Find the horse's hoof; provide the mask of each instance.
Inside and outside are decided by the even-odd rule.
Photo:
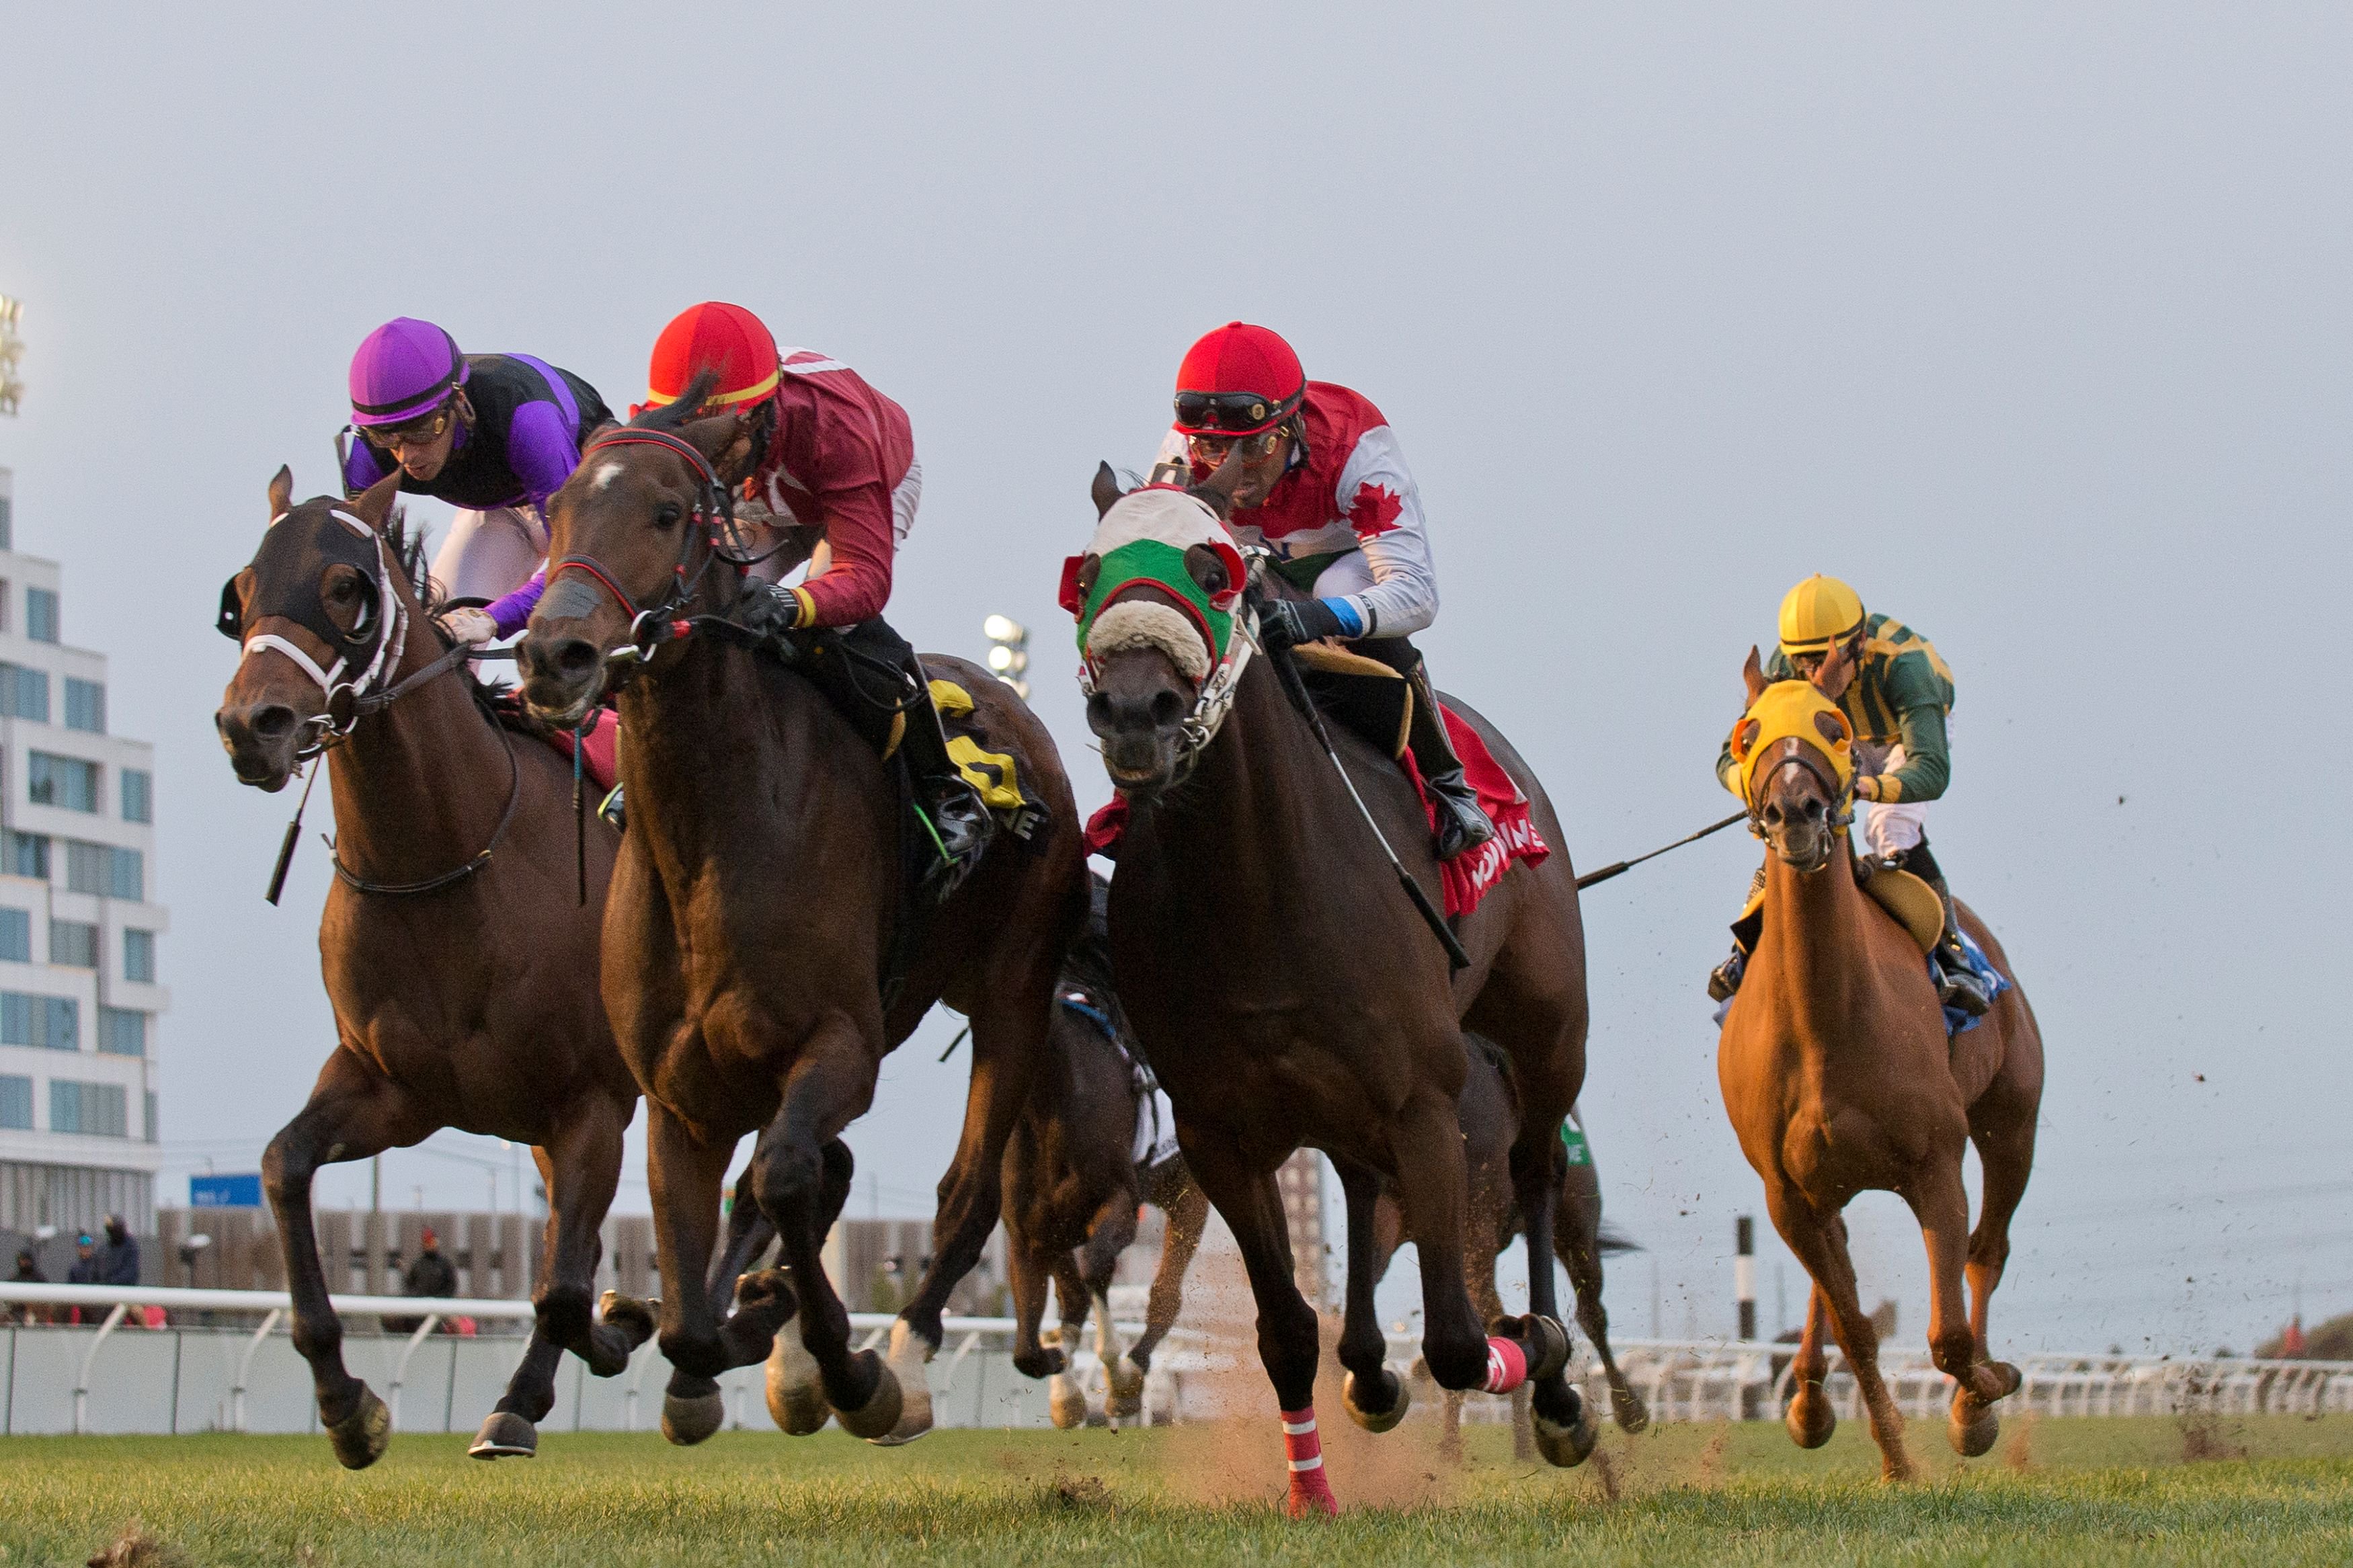
[[[1598,1428],[1591,1417],[1588,1405],[1575,1388],[1567,1391],[1575,1404],[1574,1415],[1565,1423],[1549,1417],[1539,1408],[1532,1412],[1535,1436],[1538,1452],[1546,1462],[1557,1468],[1575,1468],[1591,1455],[1598,1442]]]
[[[1794,1443],[1803,1449],[1818,1449],[1828,1442],[1837,1426],[1837,1416],[1831,1400],[1818,1384],[1806,1384],[1793,1398],[1785,1415],[1785,1425]]]
[[[767,1406],[775,1424],[788,1436],[807,1436],[819,1431],[829,1418],[818,1363],[789,1323],[776,1334],[765,1367],[765,1393]]]
[[[1346,1414],[1361,1428],[1373,1433],[1385,1433],[1398,1426],[1410,1407],[1411,1398],[1409,1383],[1383,1366],[1378,1374],[1379,1382],[1389,1385],[1388,1404],[1384,1409],[1368,1409],[1359,1398],[1360,1382],[1356,1373],[1349,1372],[1344,1380],[1343,1402]]]
[[[892,1436],[899,1421],[902,1405],[901,1386],[890,1369],[870,1352],[862,1352],[857,1359],[874,1365],[878,1379],[865,1404],[858,1409],[844,1411],[836,1406],[834,1413],[843,1428],[853,1436],[871,1440]]]
[[[347,1416],[324,1427],[339,1463],[348,1469],[363,1469],[375,1462],[387,1449],[392,1428],[391,1412],[380,1398],[363,1382],[358,1404]]]
[[[1613,1417],[1620,1430],[1629,1435],[1637,1435],[1646,1430],[1649,1421],[1647,1408],[1640,1394],[1630,1388],[1613,1389],[1611,1396]]]
[[[1989,1403],[1980,1402],[1966,1393],[1957,1394],[1950,1408],[1947,1433],[1948,1440],[1955,1452],[1965,1458],[1980,1458],[1992,1449],[1999,1436],[2000,1423],[1997,1406]]]
[[[1146,1372],[1123,1352],[1105,1367],[1109,1385],[1108,1414],[1122,1419],[1133,1418],[1143,1412]]]
[[[666,1393],[660,1424],[663,1436],[673,1445],[693,1446],[703,1442],[718,1431],[724,1423],[726,1412],[724,1394],[715,1390],[708,1394],[687,1396]]]
[[[887,1433],[871,1440],[879,1447],[900,1447],[920,1438],[931,1430],[934,1420],[926,1367],[935,1348],[913,1331],[903,1319],[894,1323],[885,1368],[900,1391],[900,1412]]]
[[[1088,1415],[1088,1404],[1085,1394],[1074,1379],[1059,1372],[1049,1381],[1049,1414],[1053,1426],[1059,1429],[1071,1430],[1085,1426]]]
[[[626,1337],[631,1353],[651,1338],[657,1327],[653,1303],[607,1289],[599,1300],[599,1314],[604,1323],[620,1329]]]
[[[535,1458],[537,1435],[534,1425],[513,1412],[498,1411],[487,1419],[468,1452],[470,1458],[486,1460],[517,1457]]]

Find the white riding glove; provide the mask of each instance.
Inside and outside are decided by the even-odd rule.
[[[438,618],[440,626],[456,641],[469,645],[480,646],[494,640],[498,634],[496,624],[491,616],[480,608],[465,607],[447,611]]]

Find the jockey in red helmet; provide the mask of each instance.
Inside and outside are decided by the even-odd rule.
[[[1448,736],[1421,658],[1409,636],[1432,623],[1438,608],[1438,589],[1419,493],[1388,420],[1366,397],[1335,384],[1308,381],[1292,346],[1271,329],[1234,321],[1204,335],[1187,353],[1176,377],[1174,426],[1162,446],[1152,477],[1181,483],[1204,480],[1240,446],[1244,473],[1229,524],[1241,543],[1267,548],[1275,572],[1311,598],[1272,601],[1261,619],[1261,635],[1275,647],[1334,637],[1398,671],[1415,686],[1409,743],[1416,764],[1440,809],[1437,852],[1447,859],[1487,842],[1495,835]]]
[[[715,372],[717,382],[702,405],[703,413],[744,412],[752,420],[753,452],[740,489],[744,500],[765,506],[779,526],[797,524],[819,538],[798,585],[750,582],[737,617],[754,630],[771,633],[831,631],[904,672],[913,691],[928,693],[928,682],[913,649],[881,617],[892,590],[894,552],[913,526],[923,483],[906,412],[844,363],[812,349],[779,349],[760,318],[742,306],[710,300],[689,308],[666,325],[651,353],[647,406],[676,403],[700,372]],[[984,851],[994,825],[985,805],[951,758],[937,711],[927,699],[913,707],[901,745],[947,863],[934,888],[944,897]],[[801,667],[857,724],[873,700],[834,684],[848,678],[847,661],[835,658]]]

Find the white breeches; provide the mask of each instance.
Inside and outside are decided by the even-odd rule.
[[[525,584],[544,559],[547,546],[546,528],[535,511],[512,507],[490,510],[459,510],[431,567],[431,576],[440,584],[445,597],[495,599]]]
[[[1862,830],[1865,845],[1874,857],[1883,858],[1905,852],[1920,844],[1924,838],[1927,802],[1864,803]],[[1890,774],[1901,767],[1906,757],[1902,744],[1891,747],[1879,772]]]
[[[1362,550],[1353,550],[1342,555],[1323,570],[1315,579],[1313,593],[1316,598],[1341,597],[1363,593],[1374,585],[1375,580],[1369,561]]]

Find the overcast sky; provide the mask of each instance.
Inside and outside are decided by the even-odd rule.
[[[111,655],[114,723],[159,746],[157,884],[171,905],[162,1110],[172,1168],[251,1169],[333,1040],[313,940],[328,866],[312,838],[280,910],[259,897],[290,801],[237,787],[210,726],[236,655],[209,627],[219,582],[248,558],[276,466],[325,490],[351,349],[395,313],[439,321],[470,351],[526,351],[586,374],[617,406],[638,395],[653,335],[685,303],[719,296],[856,366],[911,411],[927,483],[890,613],[920,647],[973,655],[992,610],[1036,628],[1035,700],[1064,745],[1084,808],[1109,793],[1086,742],[1056,570],[1092,522],[1084,489],[1098,458],[1141,465],[1164,428],[1174,365],[1195,334],[1235,316],[1279,327],[1316,375],[1361,389],[1390,416],[1425,495],[1445,605],[1425,644],[1439,679],[1504,725],[1549,787],[1582,867],[1644,850],[1726,811],[1709,765],[1738,704],[1740,661],[1790,581],[1829,570],[1936,640],[1957,675],[1953,795],[1930,817],[1941,861],[2009,946],[2051,1057],[2039,1162],[1994,1322],[1998,1348],[2244,1347],[2288,1315],[2353,1309],[2348,1105],[2344,648],[2353,17],[2336,5],[1769,5],[875,11],[575,6],[509,21],[479,5],[375,12],[364,31],[320,8],[17,9],[0,114],[0,289],[25,300],[25,415],[0,432],[16,481],[18,548],[65,563],[67,637]],[[1757,852],[1730,833],[1593,891],[1587,904],[1594,1025],[1586,1109],[1613,1220],[1652,1250],[1618,1264],[1610,1300],[1621,1331],[1676,1333],[1729,1329],[1732,1217],[1762,1205],[1718,1103],[1704,977]],[[860,1211],[922,1214],[955,1138],[964,1067],[933,1064],[954,1023],[940,1015],[893,1060],[858,1147]],[[1918,1232],[1893,1198],[1852,1210],[1864,1298],[1900,1297],[1910,1343],[1926,1318]],[[387,1200],[480,1204],[481,1170],[420,1152],[391,1160]],[[1767,1247],[1764,1316],[1801,1310],[1801,1277]],[[322,1203],[364,1199],[364,1174],[322,1183]]]

